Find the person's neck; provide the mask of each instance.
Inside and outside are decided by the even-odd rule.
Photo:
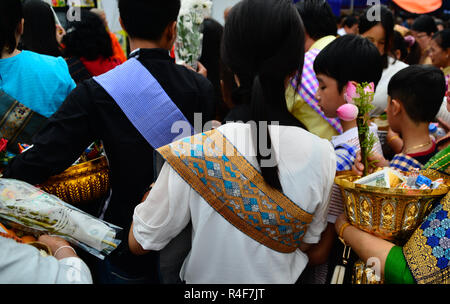
[[[357,127],[357,123],[356,120],[349,121],[345,121],[341,120],[341,125],[343,129],[344,133],[345,132],[353,128]]]
[[[402,153],[408,154],[412,154],[421,152],[429,150],[432,147],[433,143],[430,137],[429,132],[428,123],[423,123],[417,124],[413,122],[408,122],[402,125],[401,135],[404,142]]]
[[[317,40],[312,39],[310,36],[306,36],[305,41],[305,52],[309,51],[312,46],[313,46],[316,41]]]
[[[0,59],[4,59],[11,58],[21,53],[21,51],[16,48],[12,53],[10,53],[4,50],[1,53],[1,57]]]
[[[160,48],[165,49],[169,51],[171,49],[166,44],[159,41],[152,41],[136,38],[130,38],[130,51],[133,52],[134,50],[141,49],[155,49]]]

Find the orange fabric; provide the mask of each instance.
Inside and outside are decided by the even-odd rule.
[[[403,9],[409,12],[419,14],[423,14],[427,13],[432,12],[438,9],[442,6],[442,0],[428,0],[424,1],[412,0],[393,0],[394,2],[395,3]]]
[[[126,60],[127,62],[127,57],[126,57],[124,52],[116,36],[114,33],[110,32],[109,35],[110,35],[113,49],[113,56],[120,60],[122,62],[120,63],[124,63]]]

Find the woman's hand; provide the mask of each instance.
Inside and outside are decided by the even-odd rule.
[[[393,129],[389,128],[386,139],[388,144],[394,152],[396,154],[400,153],[403,149],[404,143],[399,134],[391,130]]]
[[[38,238],[38,241],[48,245],[57,260],[70,257],[78,257],[74,250],[67,241],[59,237],[46,235],[43,235]]]
[[[58,43],[61,44],[62,42],[63,37],[66,35],[66,32],[64,28],[58,24],[56,24],[56,38]]]
[[[347,217],[343,212],[336,220],[335,225],[336,233],[339,235],[340,230],[342,226],[343,225],[348,222]]]
[[[182,65],[189,69],[205,77],[206,79],[207,75],[207,70],[204,65],[199,62],[197,62],[197,71],[192,67],[189,65],[185,63]]]

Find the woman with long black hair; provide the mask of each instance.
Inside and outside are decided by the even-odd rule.
[[[142,254],[162,248],[192,220],[192,246],[180,273],[180,278],[187,283],[295,283],[308,262],[307,253],[312,244],[318,243],[327,223],[326,219],[329,197],[336,169],[336,158],[330,143],[305,131],[288,111],[284,94],[290,77],[303,66],[304,34],[302,20],[290,0],[244,0],[233,7],[225,25],[222,52],[222,59],[235,75],[242,104],[233,110],[232,116],[242,122],[225,124],[217,129],[182,139],[158,150],[167,161],[148,197],[135,209],[133,225],[129,237],[129,247],[134,254]]]
[[[380,82],[376,88],[374,98],[372,102],[375,108],[370,115],[377,116],[382,114],[386,108],[388,99],[387,88],[389,81],[394,74],[408,66],[408,65],[401,61],[394,58],[395,56],[392,52],[392,48],[394,41],[394,17],[391,11],[386,5],[379,5],[372,6],[365,10],[360,17],[359,28],[359,34],[368,39],[377,47],[383,60],[383,73]],[[379,18],[373,18],[372,13],[375,12],[379,15]]]
[[[24,2],[23,9],[25,23],[24,24],[24,31],[21,42],[21,48],[41,54],[57,57],[62,56],[62,53],[60,44],[64,30],[61,26],[57,25],[55,21],[55,16],[49,4],[40,0],[28,0]]]

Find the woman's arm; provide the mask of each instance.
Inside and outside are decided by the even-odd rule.
[[[380,261],[380,265],[381,277],[384,277],[384,270],[386,259],[390,251],[395,245],[387,241],[365,232],[353,226],[349,225],[343,231],[341,236],[344,240],[347,245],[351,247],[360,258],[365,262],[371,258],[376,258]],[[338,234],[340,233],[341,228],[347,221],[345,214],[341,214],[336,221],[335,227]]]

